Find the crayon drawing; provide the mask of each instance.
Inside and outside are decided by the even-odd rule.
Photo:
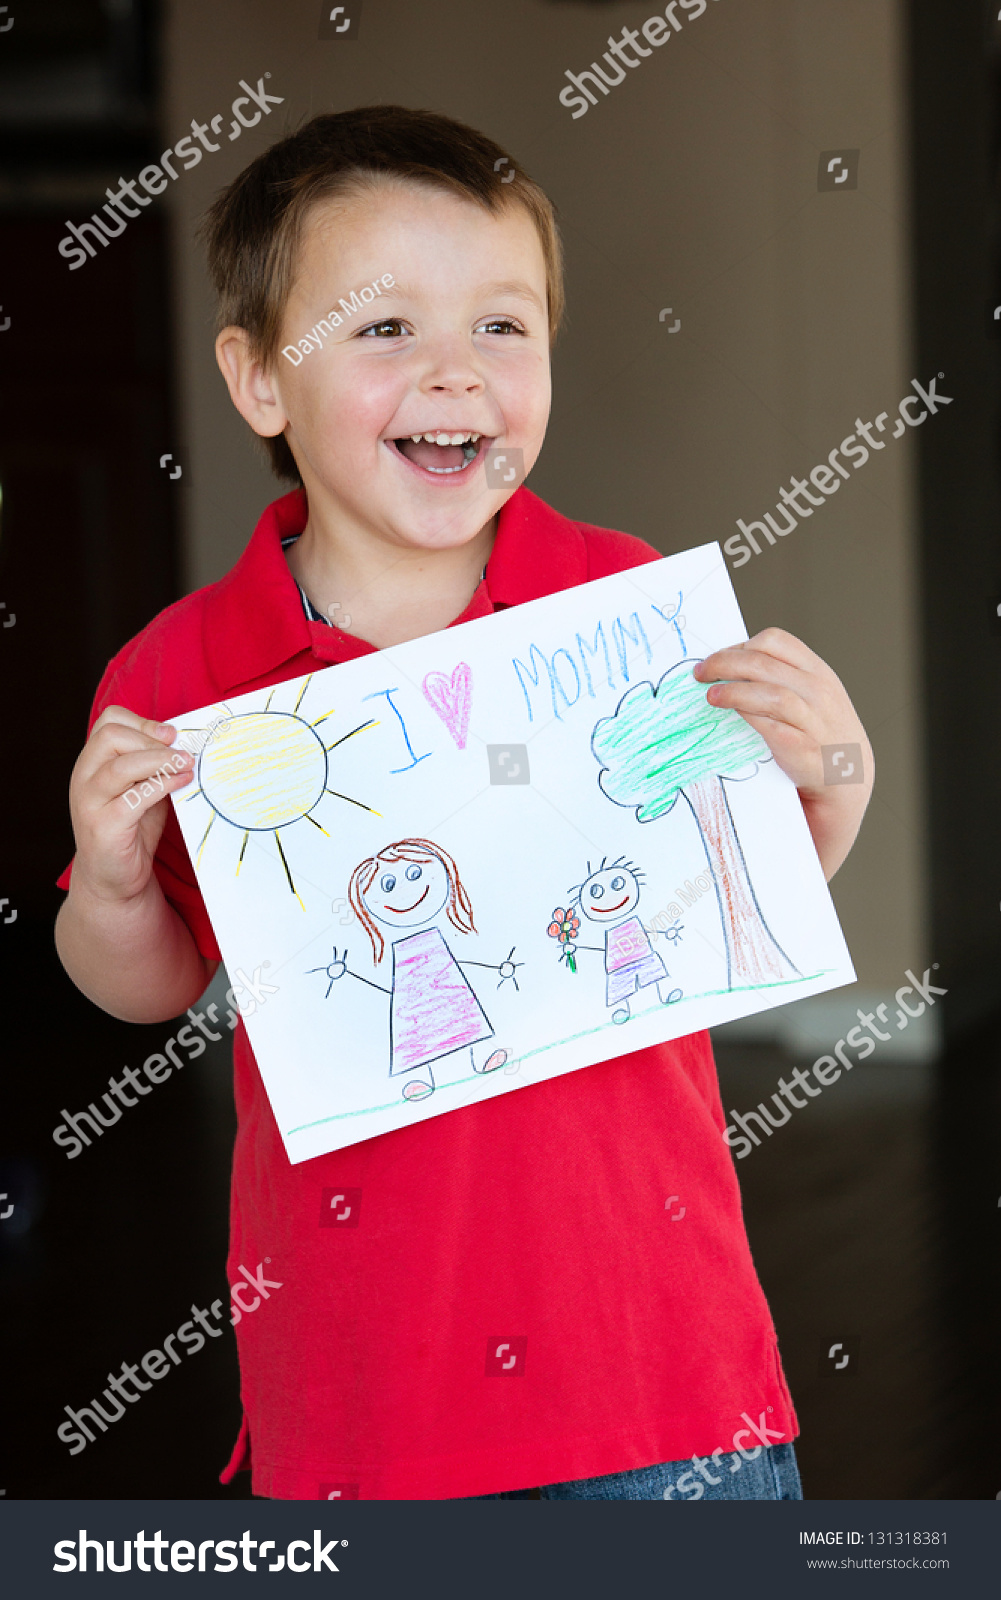
[[[465,749],[471,710],[472,690],[472,673],[468,664],[462,661],[454,669],[450,677],[439,671],[429,673],[423,678],[422,688],[425,698],[444,723],[460,751]]]
[[[638,683],[623,696],[613,715],[598,722],[592,734],[592,750],[602,769],[597,780],[601,791],[618,806],[634,808],[638,823],[648,823],[669,813],[682,795],[694,815],[715,884],[727,954],[728,987],[769,983],[801,975],[772,935],[758,905],[722,781],[748,779],[771,755],[763,739],[738,713],[708,704],[705,687],[692,676],[693,661],[682,661],[663,675],[655,689],[651,682]]]
[[[316,729],[336,713],[330,709],[310,724],[297,713],[312,680],[312,675],[303,682],[291,713],[270,709],[276,690],[272,690],[262,711],[231,715],[219,721],[198,755],[195,788],[182,797],[185,802],[204,798],[212,812],[197,848],[197,866],[213,826],[219,817],[244,834],[235,868],[238,877],[251,833],[272,833],[290,891],[302,906],[280,838],[280,830],[305,820],[326,835],[326,831],[312,814],[326,795],[377,814],[363,802],[329,787],[331,753],[347,740],[378,724],[371,717],[326,744]]]
[[[711,707],[691,673],[697,660],[747,635],[720,550],[707,545],[305,674],[173,716],[181,742],[198,754],[194,782],[171,799],[227,971],[269,972],[268,1000],[242,1019],[290,1161],[296,1163],[483,1102],[647,1047],[851,982],[854,975],[797,793],[758,735],[738,714]]]
[[[557,908],[547,932],[564,946],[559,958],[576,974],[576,952],[583,950],[603,955],[606,978],[606,1001],[613,1023],[620,1026],[631,1018],[630,997],[655,985],[660,1002],[666,1005],[682,999],[683,989],[672,986],[670,975],[660,954],[654,950],[650,937],[657,938],[659,929],[646,927],[637,914],[644,874],[632,863],[619,856],[609,867],[604,859],[594,871],[589,864],[585,880],[572,888],[567,910]],[[573,908],[577,908],[604,940],[600,946],[575,942],[581,923]]]
[[[505,960],[497,964],[455,958],[440,929],[433,925],[442,914],[463,935],[475,932],[472,905],[450,852],[429,840],[414,838],[393,843],[357,865],[348,885],[349,902],[370,940],[373,968],[379,969],[386,953],[386,936],[381,929],[415,929],[391,941],[392,964],[389,988],[347,966],[347,950],[325,967],[308,970],[328,976],[327,998],[338,980],[348,975],[390,996],[389,1076],[419,1074],[406,1080],[401,1094],[408,1101],[425,1099],[435,1090],[432,1062],[468,1049],[472,1070],[488,1074],[503,1066],[511,1053],[505,1048],[476,1050],[495,1037],[491,1024],[461,966],[488,967],[501,975],[499,985],[511,980],[518,990],[513,946]]]

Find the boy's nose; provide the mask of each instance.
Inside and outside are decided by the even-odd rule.
[[[447,339],[425,348],[425,362],[421,385],[426,392],[449,393],[466,395],[484,389],[484,379],[476,359],[476,353],[465,340]]]

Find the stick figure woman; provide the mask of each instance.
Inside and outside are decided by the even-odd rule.
[[[510,1052],[498,1048],[478,1062],[476,1047],[494,1038],[493,1027],[460,967],[481,966],[500,974],[499,986],[510,978],[518,989],[513,949],[501,964],[457,960],[434,922],[442,912],[460,933],[476,932],[472,906],[453,857],[442,847],[421,837],[400,840],[358,864],[352,874],[348,889],[350,904],[371,940],[374,966],[380,966],[387,946],[382,927],[410,931],[390,940],[392,953],[391,988],[373,982],[347,967],[347,950],[322,969],[330,980],[327,997],[335,981],[347,974],[390,996],[390,1077],[413,1073],[402,1089],[403,1098],[415,1101],[428,1097],[435,1088],[431,1062],[468,1048],[473,1071],[489,1074],[504,1065]]]
[[[642,873],[621,857],[607,867],[604,859],[596,871],[589,870],[584,882],[571,890],[571,907],[578,903],[582,914],[591,924],[604,928],[604,944],[598,947],[565,941],[560,959],[570,961],[578,950],[589,950],[604,954],[606,975],[606,1005],[613,1009],[612,1020],[615,1024],[624,1024],[630,1017],[630,998],[642,989],[656,984],[659,1000],[666,1005],[682,998],[682,990],[670,987],[669,973],[661,957],[653,948],[649,931],[635,913],[640,898]]]

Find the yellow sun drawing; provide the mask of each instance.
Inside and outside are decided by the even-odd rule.
[[[291,891],[302,906],[282,845],[279,830],[305,820],[326,835],[326,831],[311,813],[327,795],[380,816],[375,809],[330,787],[330,753],[345,741],[379,724],[373,718],[349,730],[327,746],[316,729],[336,713],[331,709],[311,723],[297,714],[313,675],[304,682],[292,712],[272,710],[273,688],[263,711],[228,716],[219,722],[199,754],[196,772],[198,787],[184,799],[205,799],[212,812],[198,848],[195,865],[199,865],[206,842],[217,817],[244,832],[236,869],[239,875],[251,833],[272,833]]]

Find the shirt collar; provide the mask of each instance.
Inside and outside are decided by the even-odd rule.
[[[282,539],[301,532],[307,519],[306,493],[300,488],[270,504],[262,514],[246,550],[228,574],[205,593],[206,649],[215,680],[231,688],[263,678],[306,651],[325,665],[370,653],[373,646],[337,628],[310,622],[304,614],[299,590],[281,547]],[[521,486],[500,510],[494,545],[482,580],[466,609],[451,625],[491,613],[498,606],[517,605],[587,580],[587,557],[584,539],[579,527]]]

